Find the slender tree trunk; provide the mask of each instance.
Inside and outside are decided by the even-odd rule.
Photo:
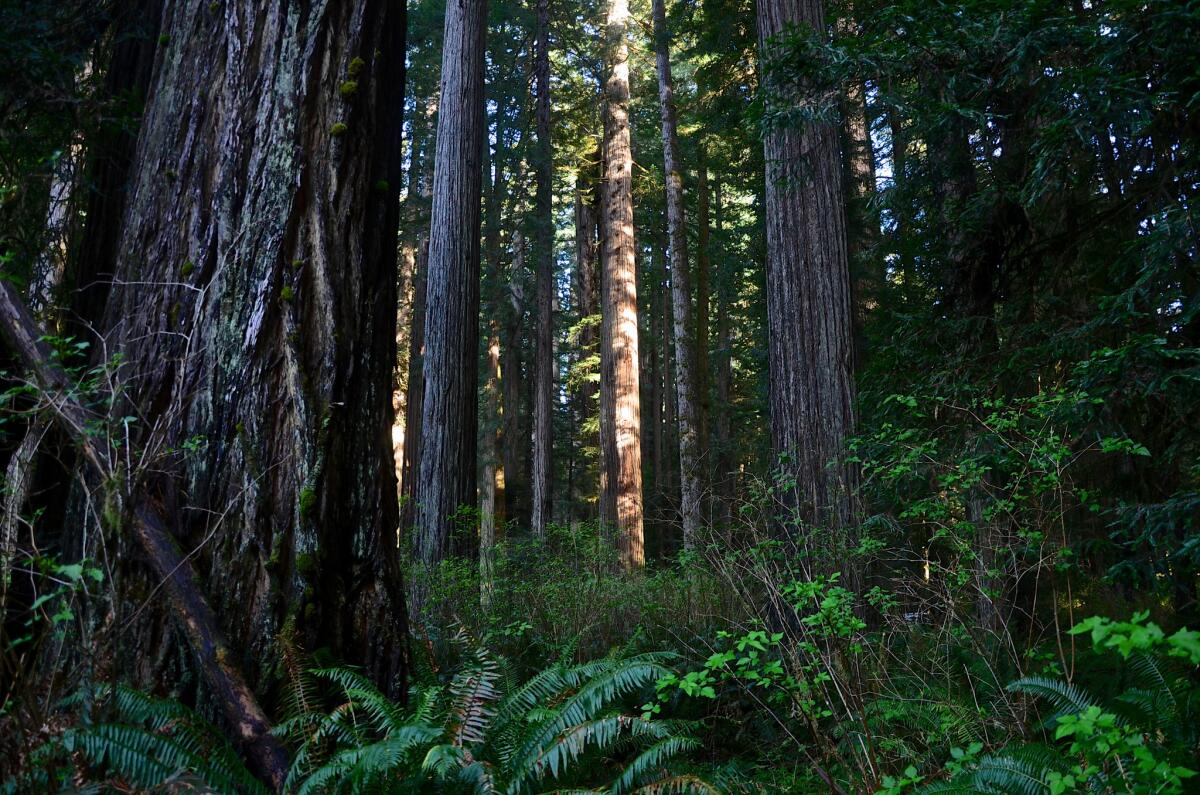
[[[578,337],[581,356],[588,357],[597,351],[597,329],[589,319],[598,314],[599,292],[597,264],[597,189],[591,164],[585,164],[577,178],[575,196],[576,275],[577,299],[578,310],[583,326]],[[584,422],[595,416],[598,409],[596,402],[596,386],[590,381],[586,381],[577,388],[578,425],[582,426]],[[599,448],[598,433],[581,433],[579,439],[581,449]],[[576,504],[583,504],[583,494],[575,494]],[[574,479],[578,485],[585,481],[577,475]]]
[[[629,122],[629,68],[628,27],[630,19],[628,0],[609,0],[605,38],[607,58],[611,70],[605,88],[604,160],[605,164],[604,206],[604,260],[602,356],[603,361],[601,390],[609,396],[604,407],[610,414],[608,425],[612,431],[605,444],[606,490],[610,492],[621,563],[628,570],[644,565],[643,512],[636,267],[632,189],[632,157]]]
[[[549,0],[537,0],[537,36],[535,62],[537,145],[535,159],[536,185],[537,313],[537,334],[535,347],[534,390],[532,508],[532,531],[535,537],[544,537],[552,513],[553,371],[553,310],[554,276],[552,201],[552,162],[549,81]]]
[[[875,190],[874,150],[870,134],[865,87],[861,81],[853,80],[847,87],[843,102],[844,118],[845,163],[851,200],[849,205],[852,221],[848,235],[848,251],[854,276],[852,288],[853,294],[855,349],[857,356],[856,366],[859,370],[865,365],[867,352],[865,330],[869,315],[878,305],[880,292],[886,281],[882,257],[876,255],[874,250],[880,239],[879,220],[872,206]],[[844,25],[847,35],[854,35],[852,22]]]
[[[675,361],[674,369],[678,415],[680,470],[680,509],[684,549],[691,550],[700,527],[702,494],[697,399],[694,381],[694,352],[691,335],[691,301],[683,181],[679,154],[665,6],[665,0],[654,0],[653,5],[664,164],[671,275],[671,299]]]
[[[845,443],[855,424],[850,283],[837,129],[825,123],[804,123],[798,127],[773,126],[763,137],[766,168],[767,293],[771,424],[774,448],[786,473],[796,481],[788,499],[802,521],[838,529],[852,526],[856,472],[845,460]],[[824,10],[822,0],[763,0],[758,5],[759,33],[765,61],[775,56],[774,38],[795,24],[824,31]],[[768,103],[790,104],[786,86],[773,85],[767,72]]]
[[[466,553],[474,547],[473,529],[458,527],[457,514],[461,507],[475,505],[479,289],[480,267],[480,208],[484,134],[484,48],[487,19],[487,0],[461,0],[447,4],[432,198],[425,330],[423,434],[417,483],[418,552],[423,565],[433,566],[450,554]]]
[[[502,382],[504,405],[503,455],[506,510],[506,519],[520,527],[527,526],[529,517],[528,464],[530,455],[529,436],[525,431],[525,421],[522,411],[522,395],[523,369],[521,342],[525,310],[523,284],[525,265],[525,241],[519,230],[511,235],[512,261],[508,279],[508,303],[501,354]]]
[[[403,493],[404,485],[403,479],[406,423],[408,395],[408,374],[411,351],[411,340],[416,254],[415,244],[407,240],[400,246],[398,276],[398,303],[396,345],[397,355],[393,391],[393,401],[394,423],[392,429],[392,445],[397,484],[398,497]]]
[[[906,288],[911,285],[914,277],[911,258],[904,246],[911,222],[904,193],[907,185],[906,178],[908,139],[899,110],[895,107],[889,107],[887,113],[890,135],[890,144],[892,179],[891,187],[892,195],[891,203],[895,220],[895,225],[892,237],[895,245],[901,284]]]
[[[415,539],[412,534],[416,517],[417,471],[419,465],[422,435],[422,411],[424,395],[424,380],[423,376],[425,316],[429,242],[427,213],[414,214],[413,222],[422,228],[415,245],[415,256],[412,289],[413,297],[410,321],[407,386],[405,412],[405,444],[400,481],[401,487],[401,531],[406,532],[415,552]],[[419,192],[425,207],[432,198],[433,160],[429,155],[431,137],[424,141],[424,153]],[[436,100],[428,111],[431,116],[436,112]]]
[[[700,454],[708,463],[702,462],[703,471],[711,470],[709,427],[711,411],[710,396],[710,353],[711,233],[709,178],[706,152],[702,141],[698,149],[699,155],[697,185],[697,242],[696,305],[696,331],[695,335],[696,367],[695,389],[697,406],[697,422]]]
[[[493,319],[489,327],[487,358],[487,378],[483,395],[485,411],[483,426],[484,442],[480,492],[480,573],[481,603],[485,608],[491,604],[493,585],[496,532],[496,519],[497,467],[500,456],[500,430],[501,418],[496,411],[500,404],[501,381],[499,324]]]
[[[740,272],[734,261],[718,252],[717,262],[721,263],[718,277],[717,300],[717,336],[715,358],[713,428],[714,470],[714,524],[727,528],[731,522],[734,493],[732,422],[732,327],[731,318],[736,287]],[[719,237],[722,227],[721,185],[718,180],[714,187],[714,225]]]
[[[416,515],[416,474],[419,462],[422,436],[422,409],[424,394],[423,364],[426,291],[426,277],[428,270],[428,235],[423,233],[417,241],[415,255],[413,285],[413,304],[410,323],[407,388],[405,411],[405,439],[400,480],[401,492],[401,528],[405,531],[412,530]]]

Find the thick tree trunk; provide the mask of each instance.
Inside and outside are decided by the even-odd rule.
[[[671,299],[675,361],[674,369],[678,414],[680,477],[680,507],[683,547],[690,550],[700,529],[702,493],[697,399],[694,381],[694,352],[691,335],[691,296],[682,172],[678,149],[676,117],[669,51],[669,36],[666,23],[665,0],[654,0],[653,9],[656,57],[658,74],[671,275]]]
[[[132,443],[138,449],[153,436],[167,450],[181,450],[188,439],[204,441],[194,455],[164,454],[144,475],[172,482],[161,491],[181,495],[178,530],[213,598],[213,606],[253,685],[274,665],[273,639],[285,624],[294,624],[308,644],[320,642],[348,660],[362,662],[391,693],[404,694],[404,611],[396,555],[396,493],[390,438],[395,332],[396,250],[405,21],[403,4],[362,0],[315,8],[167,2],[119,233],[110,250],[102,240],[88,257],[112,250],[112,264],[89,260],[95,273],[113,273],[101,322],[107,350],[121,352],[129,407],[144,430]],[[92,290],[89,307],[103,292]]]
[[[643,512],[636,267],[632,189],[632,157],[629,122],[629,55],[627,28],[630,20],[628,0],[609,0],[606,27],[606,49],[611,70],[605,87],[606,97],[604,133],[604,246],[602,300],[603,319],[601,391],[609,396],[602,408],[611,413],[607,423],[612,430],[604,445],[605,486],[610,495],[621,563],[628,570],[644,565]]]
[[[801,521],[834,528],[849,528],[853,522],[854,468],[845,461],[845,442],[855,422],[850,283],[837,129],[825,123],[805,123],[798,127],[773,126],[763,135],[766,166],[767,293],[771,424],[774,448],[787,475],[796,479],[788,499]],[[824,31],[824,12],[822,0],[763,0],[758,5],[759,31],[764,60],[773,58],[774,38],[796,24]],[[768,84],[769,103],[789,104],[788,87]]]
[[[107,437],[93,433],[98,419],[75,400],[75,387],[58,366],[42,333],[9,284],[0,281],[0,336],[28,369],[54,409],[57,425],[79,446],[82,460],[109,493],[105,496],[115,509],[107,512],[115,524],[130,523],[134,539],[158,582],[165,587],[170,613],[183,634],[212,696],[216,699],[236,741],[258,775],[278,789],[282,786],[287,770],[286,752],[270,732],[270,724],[238,667],[232,661],[213,610],[201,590],[189,557],[182,556],[168,528],[176,517],[164,507],[177,501],[172,482],[165,487],[171,492],[166,501],[151,499],[141,481],[122,490],[123,477],[133,473],[120,471],[121,457],[108,447]]]
[[[535,62],[537,144],[535,158],[536,188],[537,328],[535,348],[533,420],[532,531],[535,537],[544,537],[552,512],[553,362],[553,310],[554,276],[552,201],[552,153],[550,135],[549,0],[537,0],[537,36]]]
[[[417,521],[419,558],[424,565],[433,566],[450,554],[467,553],[474,548],[474,529],[460,527],[456,515],[461,507],[475,505],[480,247],[480,208],[484,134],[484,44],[487,21],[487,0],[461,0],[447,3],[434,172],[426,303],[422,450],[417,478]]]

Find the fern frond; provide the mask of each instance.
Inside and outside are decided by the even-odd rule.
[[[1051,725],[1062,715],[1081,712],[1090,707],[1098,704],[1098,700],[1082,688],[1060,680],[1042,676],[1031,676],[1018,679],[1010,683],[1006,688],[1011,692],[1036,696],[1049,702],[1054,706],[1056,711],[1046,722]]]
[[[614,795],[623,795],[631,790],[634,785],[675,757],[700,747],[699,741],[691,737],[683,736],[671,736],[663,739],[646,749],[631,761],[612,786],[611,791]],[[662,790],[665,791],[698,791],[693,789],[685,790]]]
[[[463,745],[482,742],[490,725],[494,713],[489,705],[499,700],[500,693],[496,685],[499,675],[499,667],[483,648],[476,651],[474,664],[454,677],[449,689],[453,699],[450,717],[450,732],[456,745]]]
[[[642,655],[628,659],[610,662],[601,668],[601,673],[583,684],[578,690],[563,701],[552,718],[541,722],[528,734],[514,758],[516,770],[528,770],[550,745],[555,737],[572,727],[593,719],[610,703],[636,690],[650,685],[668,672],[657,656]]]
[[[722,791],[713,785],[694,775],[679,775],[649,783],[633,791],[633,795],[723,795]]]

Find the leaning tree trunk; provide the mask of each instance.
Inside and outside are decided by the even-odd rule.
[[[692,549],[700,527],[702,494],[697,399],[694,380],[696,355],[692,345],[691,297],[682,175],[678,147],[676,116],[669,52],[669,36],[666,23],[665,0],[653,0],[655,42],[658,75],[671,272],[671,300],[675,357],[675,380],[678,409],[682,540],[685,549]]]
[[[405,614],[396,553],[396,492],[390,443],[392,370],[395,359],[396,242],[405,43],[404,5],[376,0],[349,1],[310,9],[281,3],[165,3],[156,59],[109,274],[113,274],[101,323],[107,349],[124,357],[118,374],[140,431],[132,446],[159,444],[160,455],[145,447],[144,467],[125,476],[139,489],[180,496],[170,515],[178,540],[188,549],[229,641],[233,662],[244,664],[252,687],[263,682],[278,660],[273,639],[285,626],[367,668],[390,692],[403,696],[405,688]],[[151,626],[144,636],[163,637]]]
[[[803,122],[798,126],[770,126],[763,137],[766,168],[767,293],[771,424],[774,448],[787,475],[796,483],[786,497],[799,520],[836,529],[850,527],[853,520],[852,502],[856,472],[845,459],[845,443],[855,424],[850,283],[837,129],[824,122]],[[761,0],[758,5],[759,31],[764,60],[771,62],[777,53],[774,38],[795,24],[824,31],[824,12],[822,0]],[[767,105],[783,111],[795,101],[796,89],[777,80],[768,66],[765,82]]]
[[[535,351],[533,417],[532,531],[535,537],[544,537],[551,515],[553,407],[553,309],[554,275],[552,202],[552,162],[549,81],[549,0],[537,0],[537,37],[535,63],[536,103],[536,146],[535,161],[536,183],[536,283],[537,319]]]
[[[607,14],[606,47],[611,70],[605,87],[604,152],[605,173],[604,196],[604,281],[602,292],[603,331],[602,336],[602,390],[611,395],[606,407],[610,412],[611,439],[606,440],[604,468],[617,532],[620,561],[627,570],[644,565],[643,512],[636,269],[632,191],[632,157],[629,120],[629,53],[627,28],[630,20],[628,0],[610,0]]]
[[[487,19],[487,0],[463,0],[447,4],[432,199],[425,327],[423,433],[417,484],[417,548],[422,564],[432,566],[453,552],[467,552],[474,546],[472,538],[454,536],[458,509],[475,505],[479,290],[480,268],[481,177],[484,135],[484,43]]]

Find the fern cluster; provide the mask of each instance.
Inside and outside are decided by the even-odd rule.
[[[1002,749],[962,765],[953,765],[955,774],[948,780],[923,787],[922,793],[952,793],[966,795],[1053,795],[1066,792],[1181,793],[1183,780],[1195,774],[1182,764],[1193,763],[1200,746],[1199,694],[1182,664],[1149,654],[1134,654],[1122,668],[1126,687],[1106,698],[1079,685],[1049,676],[1027,676],[1010,683],[1008,689],[1048,704],[1050,711],[1042,717],[1042,728],[1051,732],[1056,744],[1032,743]]]
[[[181,703],[153,697],[121,685],[100,690],[92,699],[77,694],[66,707],[77,708],[82,718],[78,724],[49,739],[35,749],[23,775],[4,782],[0,790],[6,793],[149,791],[187,791],[256,794],[268,792],[254,777],[220,731]],[[88,720],[90,714],[105,716],[103,721]]]
[[[667,672],[668,655],[652,653],[604,659],[575,665],[554,664],[520,685],[510,680],[499,661],[481,648],[468,655],[468,661],[448,684],[418,692],[410,709],[402,711],[361,674],[342,668],[315,669],[311,676],[334,687],[338,703],[330,709],[302,711],[278,727],[279,733],[298,747],[286,788],[297,793],[441,791],[520,795],[554,789],[561,792],[658,793],[716,793],[717,787],[677,766],[677,760],[700,745],[683,722],[645,718],[622,708]],[[312,678],[298,683],[309,703],[314,702]]]

